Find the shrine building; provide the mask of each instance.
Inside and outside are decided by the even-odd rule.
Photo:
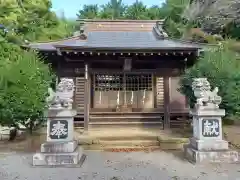
[[[157,128],[178,126],[184,122],[189,113],[189,108],[185,96],[179,92],[179,79],[184,70],[192,66],[196,61],[201,47],[197,44],[168,38],[162,27],[164,21],[150,20],[81,20],[82,26],[78,35],[58,41],[39,43],[32,43],[27,46],[38,51],[45,57],[46,62],[51,64],[53,70],[59,78],[65,77],[74,79],[75,84],[74,107],[77,111],[76,124],[83,126],[85,130],[100,127],[127,126],[140,127],[155,127]]]

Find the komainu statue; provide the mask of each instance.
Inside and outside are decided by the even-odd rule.
[[[62,78],[61,80],[60,78],[60,83],[57,85],[56,92],[53,91],[52,88],[48,88],[48,91],[49,95],[46,99],[47,102],[49,106],[49,108],[54,109],[61,109],[63,108],[72,109],[73,98],[74,92],[74,88],[75,88],[73,80],[68,78]]]
[[[211,92],[211,87],[209,82],[208,82],[207,78],[194,78],[192,85],[192,89],[194,92],[194,94],[197,99],[197,101],[195,105],[195,108],[201,108],[208,109],[206,108],[214,109],[219,108],[219,104],[221,103],[222,99],[221,97],[217,95],[218,91],[218,87],[214,88],[213,92],[212,90]]]

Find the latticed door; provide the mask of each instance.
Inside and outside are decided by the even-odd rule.
[[[94,108],[116,108],[117,105],[124,105],[122,104],[132,105],[133,108],[154,108],[153,98],[154,100],[153,91],[153,78],[152,74],[145,74],[143,75],[139,74],[127,73],[105,74],[100,74],[96,73],[98,74],[94,74],[93,89],[94,87]]]

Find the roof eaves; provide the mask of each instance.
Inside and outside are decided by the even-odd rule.
[[[101,47],[77,46],[63,46],[59,45],[54,47],[61,49],[62,50],[67,50],[71,49],[71,50],[88,51],[103,51],[107,50],[112,51],[125,51],[129,50],[131,51],[135,50],[138,51],[159,51],[163,50],[176,51],[196,51],[200,48],[192,47],[171,47],[173,48],[167,47],[160,47],[162,48],[154,47],[139,48],[137,47]]]

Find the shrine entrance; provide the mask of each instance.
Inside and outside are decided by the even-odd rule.
[[[130,107],[130,108],[135,110],[140,111],[144,109],[149,109],[154,108],[154,98],[153,85],[154,87],[153,78],[153,74],[148,74],[126,73],[116,73],[112,74],[100,73],[94,73],[92,78],[93,94],[93,108],[102,109],[109,109],[113,110],[120,106]]]

